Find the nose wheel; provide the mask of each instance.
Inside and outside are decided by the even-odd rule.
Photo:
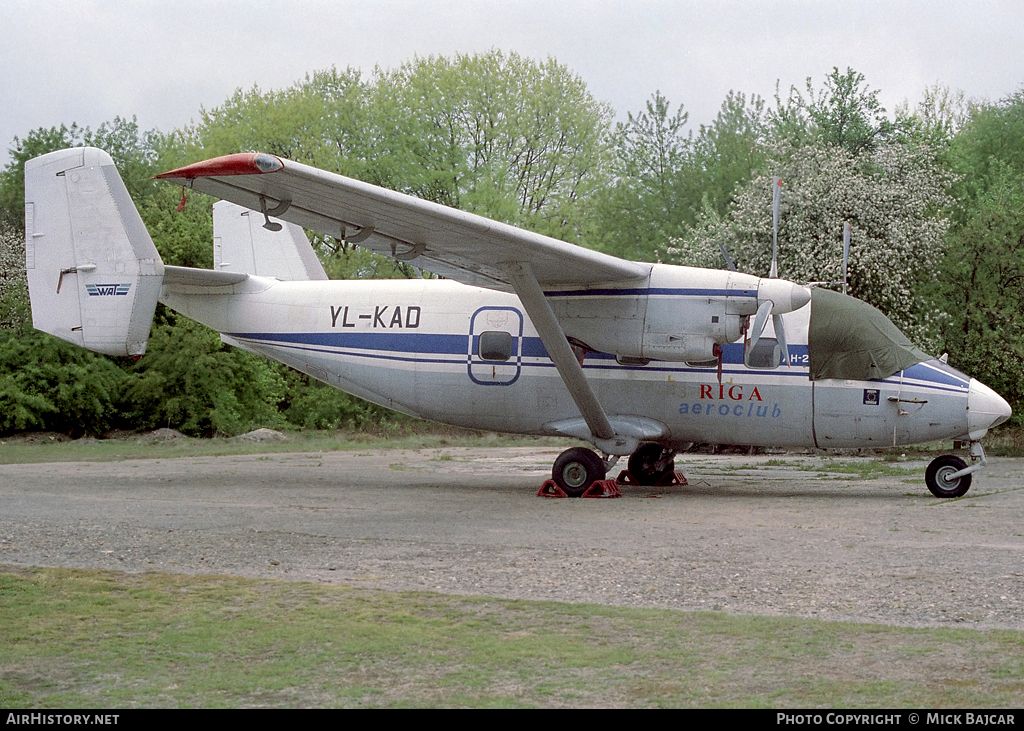
[[[955,498],[964,495],[970,488],[972,481],[972,474],[963,474],[959,476],[953,476],[967,468],[967,464],[964,460],[954,455],[943,455],[933,460],[927,468],[925,476],[927,488],[935,496],[941,498]]]

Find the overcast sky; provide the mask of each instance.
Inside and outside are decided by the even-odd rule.
[[[889,111],[902,101],[918,102],[925,87],[940,82],[979,99],[998,100],[1021,89],[1024,81],[1024,1],[935,0],[907,2],[780,0],[776,1],[532,0],[345,0],[288,2],[284,0],[159,0],[130,2],[81,0],[0,0],[0,162],[14,139],[37,127],[76,123],[93,127],[118,115],[137,118],[141,127],[169,130],[198,118],[199,109],[217,107],[236,87],[284,88],[314,69],[352,66],[369,74],[376,64],[389,69],[417,55],[468,53],[496,48],[535,58],[554,57],[581,76],[595,96],[612,104],[620,115],[641,109],[655,89],[687,108],[692,126],[711,121],[729,89],[773,98],[777,79],[784,91],[811,76],[818,87],[832,66],[862,71]]]

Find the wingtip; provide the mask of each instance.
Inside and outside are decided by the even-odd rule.
[[[190,180],[201,177],[213,177],[243,175],[253,175],[271,173],[282,169],[285,165],[280,158],[264,153],[249,152],[238,153],[212,158],[156,175],[153,179],[179,179]]]

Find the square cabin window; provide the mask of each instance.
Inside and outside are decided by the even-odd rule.
[[[479,334],[478,355],[482,360],[491,361],[507,361],[511,358],[513,349],[513,337],[510,332],[500,331],[486,331]]]

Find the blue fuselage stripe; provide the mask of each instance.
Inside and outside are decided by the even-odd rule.
[[[225,333],[231,337],[283,345],[288,344],[349,349],[359,351],[378,351],[386,353],[399,353],[411,356],[417,354],[466,356],[468,352],[468,334],[463,335],[420,333]],[[521,353],[523,357],[547,358],[548,354],[540,338],[535,336],[522,337]],[[723,364],[743,364],[743,343],[733,343],[723,346]],[[789,345],[792,360],[802,359],[808,354],[807,345]],[[589,353],[586,358],[614,360],[614,355],[602,353]]]
[[[545,297],[593,297],[663,295],[678,296],[711,297],[734,297],[757,298],[757,290],[743,289],[680,288],[647,288],[570,290],[556,291],[545,291]]]
[[[469,353],[468,334],[462,335],[430,333],[226,333],[231,337],[253,344],[343,356],[409,363],[440,364],[465,364]],[[761,373],[779,376],[807,378],[807,345],[789,345],[794,368],[750,369],[743,366],[743,343],[732,343],[723,346],[723,374],[747,375]],[[717,374],[717,368],[696,368],[684,363],[676,365],[656,360],[645,366],[618,364],[613,355],[604,353],[588,353],[583,368],[590,370]],[[905,370],[903,387],[928,389],[963,394],[969,382],[921,362]],[[538,359],[542,362],[524,360],[521,366],[535,368],[554,368],[539,337],[522,337],[520,358]],[[900,386],[899,377],[891,377],[875,382]]]

